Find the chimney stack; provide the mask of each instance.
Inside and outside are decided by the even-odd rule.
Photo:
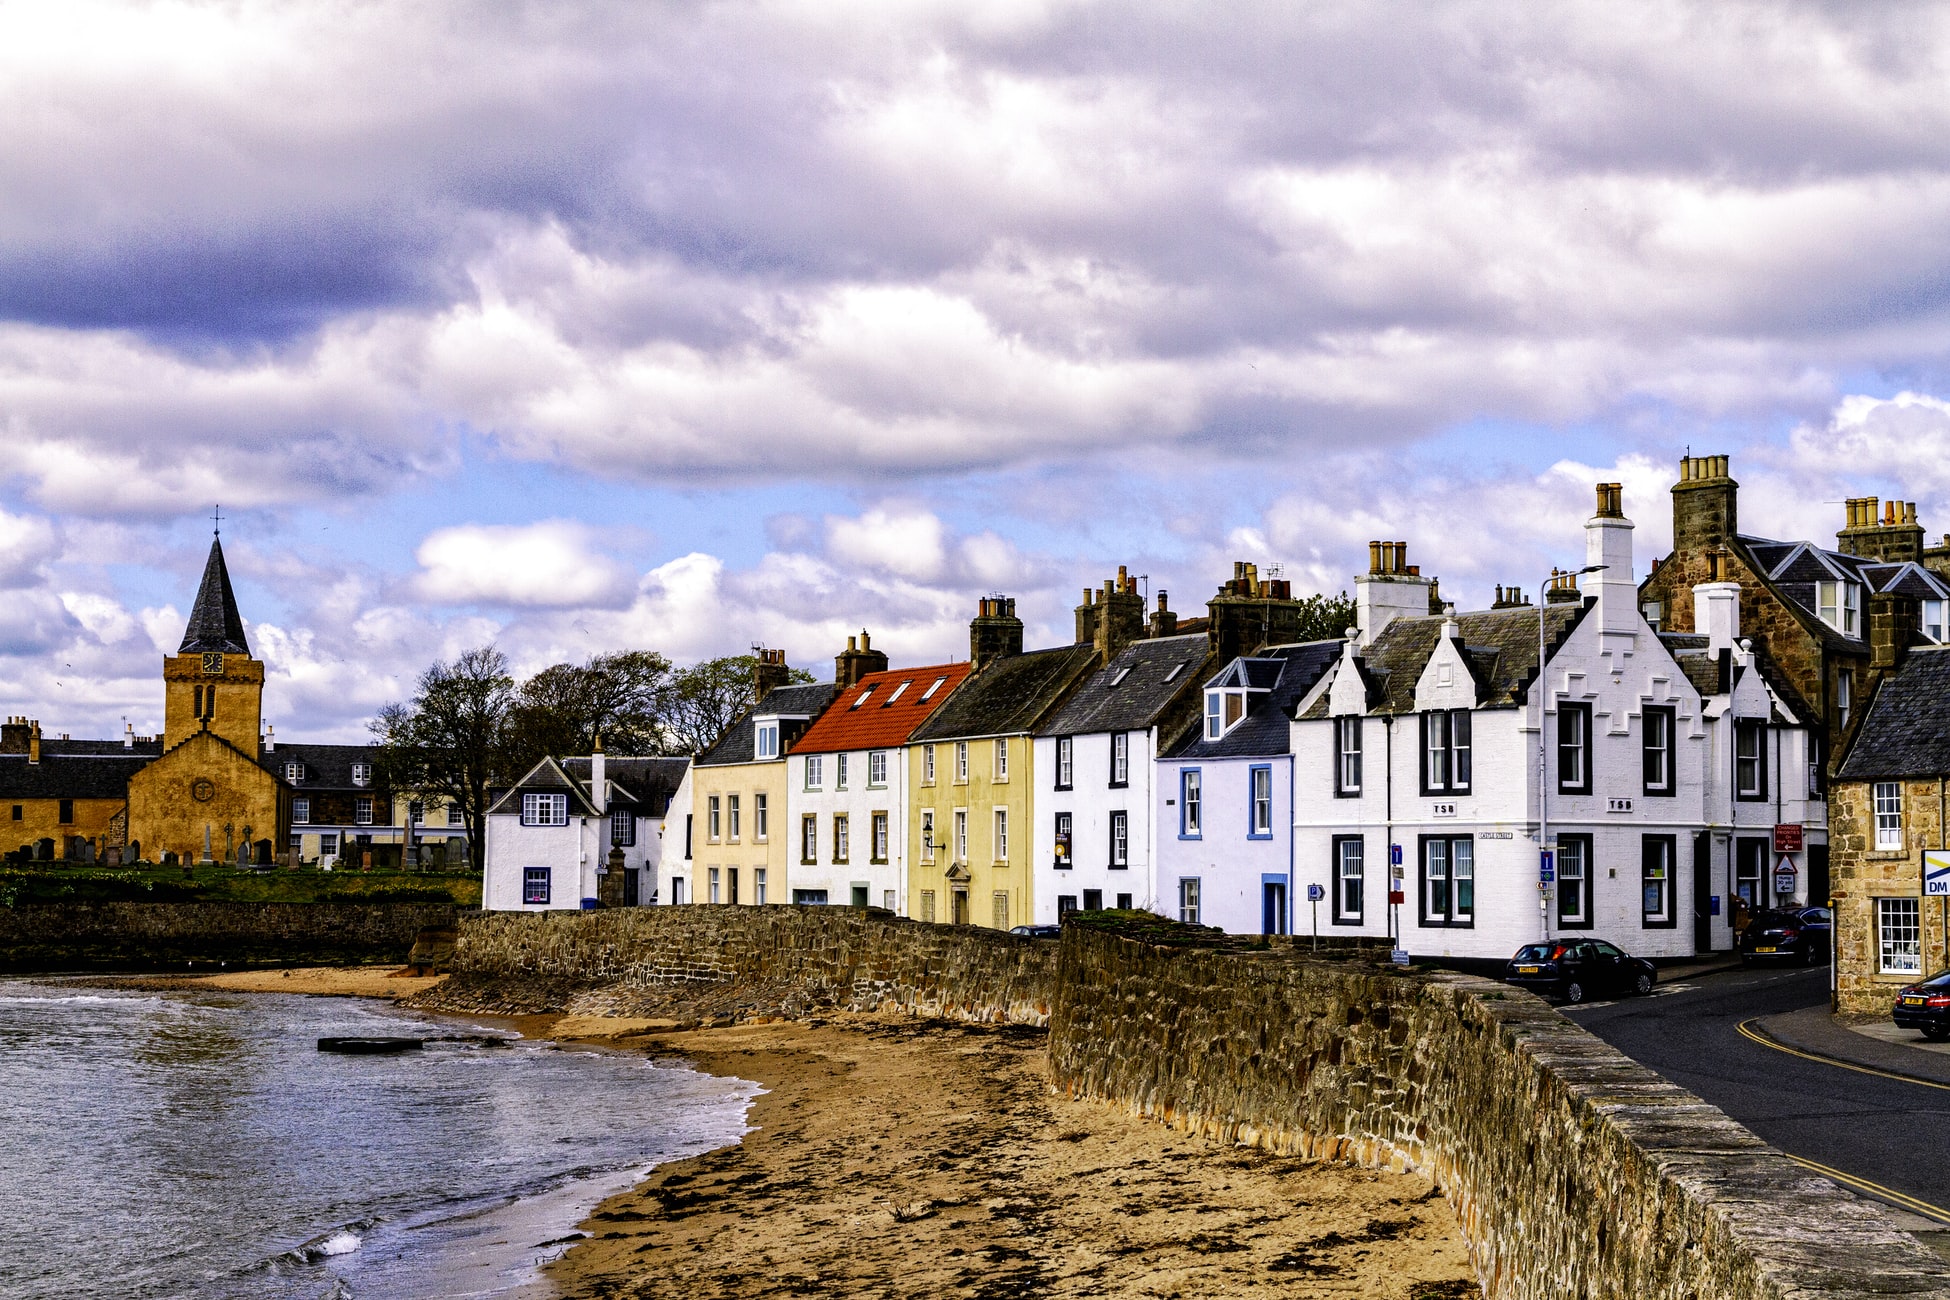
[[[1683,555],[1727,544],[1737,533],[1737,484],[1730,476],[1728,455],[1682,458],[1679,480],[1673,488],[1674,554]]]
[[[1922,562],[1925,546],[1924,531],[1917,520],[1915,503],[1896,501],[1881,503],[1876,496],[1849,498],[1845,504],[1845,527],[1837,533],[1838,549],[1844,553],[1887,562]]]
[[[41,729],[38,720],[29,722],[30,731],[28,741],[28,760],[30,764],[38,764],[41,760]]]
[[[786,663],[785,652],[781,649],[768,649],[754,645],[753,704],[759,703],[771,690],[789,683],[790,671]]]
[[[1716,656],[1735,647],[1741,635],[1740,583],[1716,579],[1692,587],[1694,601],[1694,632],[1708,638],[1710,653]]]
[[[1431,612],[1431,595],[1435,580],[1420,576],[1419,567],[1406,563],[1406,541],[1370,541],[1370,572],[1355,579],[1356,620],[1362,646],[1371,644],[1393,620],[1403,617],[1427,617]]]
[[[134,745],[134,735],[132,726],[125,718],[125,732],[123,742],[125,750],[131,750]],[[267,745],[267,751],[274,748],[274,743]]]
[[[1166,637],[1175,635],[1177,631],[1177,616],[1168,607],[1168,593],[1161,588],[1157,594],[1157,607],[1150,619],[1149,633],[1152,638]]]
[[[0,753],[23,754],[28,753],[30,728],[28,719],[23,716],[9,716],[0,728]]]
[[[970,660],[974,670],[979,671],[995,660],[1020,655],[1023,651],[1024,627],[1015,610],[1015,599],[1006,596],[992,595],[979,599],[977,616],[970,622]]]
[[[591,758],[590,798],[599,816],[607,813],[606,772],[606,757],[603,747],[601,733],[594,735]],[[599,850],[608,837],[599,833],[598,844]]]
[[[1893,593],[1873,593],[1869,596],[1868,627],[1871,659],[1870,665],[1873,670],[1892,671],[1903,663],[1912,642],[1916,639],[1919,623],[1917,602],[1912,598]]]
[[[857,638],[849,636],[847,649],[835,657],[835,683],[841,691],[856,684],[866,675],[887,670],[889,663],[887,654],[872,649],[868,632],[863,628]]]
[[[1076,644],[1093,644],[1098,650],[1100,662],[1107,664],[1123,647],[1145,636],[1145,616],[1142,599],[1137,590],[1136,580],[1128,574],[1127,566],[1120,565],[1116,578],[1104,582],[1101,593],[1085,589],[1083,603],[1076,607]]]
[[[1590,586],[1598,601],[1597,613],[1599,630],[1606,633],[1634,633],[1642,624],[1637,602],[1637,583],[1634,572],[1634,526],[1622,511],[1622,485],[1615,482],[1596,485],[1597,505],[1594,515],[1587,523],[1587,566],[1603,566],[1591,575]]]
[[[1235,561],[1233,578],[1222,585],[1208,604],[1208,641],[1221,664],[1269,646],[1292,643],[1300,636],[1301,604],[1292,598],[1290,581],[1280,578],[1262,578],[1255,563]]]

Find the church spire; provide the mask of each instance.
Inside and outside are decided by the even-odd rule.
[[[214,539],[203,576],[178,654],[219,652],[249,656],[250,651],[226,567],[220,541]]]

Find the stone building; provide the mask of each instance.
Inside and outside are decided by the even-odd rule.
[[[127,844],[127,793],[129,778],[161,753],[161,740],[126,733],[121,742],[42,737],[39,723],[24,717],[10,717],[0,729],[0,803],[9,815],[0,848],[28,859],[79,861],[119,861]]]
[[[1950,646],[1910,646],[1895,639],[1875,647],[1885,672],[1843,759],[1829,795],[1837,1001],[1841,1011],[1887,1015],[1897,988],[1950,968],[1950,844],[1946,844],[1946,782],[1950,780]],[[1926,869],[1944,873],[1934,893],[1925,883]]]

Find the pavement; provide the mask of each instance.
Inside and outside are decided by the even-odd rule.
[[[1718,1107],[1805,1167],[1889,1206],[1906,1228],[1950,1259],[1950,1056],[1854,1031],[1828,1015],[1827,969],[1740,968],[1726,963],[1698,963],[1691,967],[1665,968],[1653,996],[1563,1009],[1565,1014],[1638,1061]]]

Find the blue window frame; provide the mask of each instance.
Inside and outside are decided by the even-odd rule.
[[[1249,839],[1271,839],[1273,835],[1272,769],[1270,764],[1254,764],[1249,768],[1248,793],[1248,822],[1247,833]]]
[[[1203,803],[1202,794],[1202,772],[1200,768],[1181,768],[1179,792],[1179,839],[1201,839]]]

